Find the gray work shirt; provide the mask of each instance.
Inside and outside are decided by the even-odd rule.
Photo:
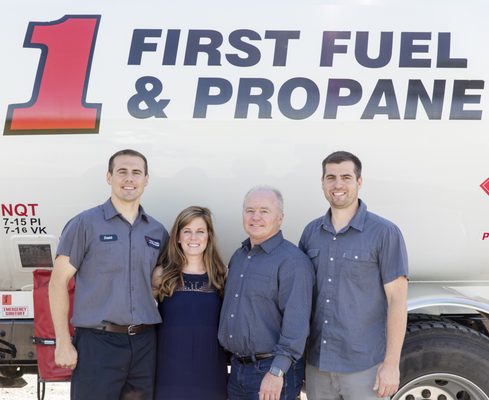
[[[242,247],[235,252],[230,262],[219,326],[219,340],[223,347],[237,356],[249,356],[259,353],[271,353],[275,355],[272,364],[286,373],[292,362],[302,357],[307,336],[308,336],[314,274],[311,262],[296,246],[283,238],[282,233],[278,233],[261,244],[251,247],[249,239],[242,243]]]
[[[331,211],[307,225],[300,240],[299,247],[308,254],[314,265],[316,276],[310,337],[307,346],[308,362],[323,371],[348,373],[365,370],[381,362],[385,356],[386,336],[387,302],[383,285],[408,274],[407,252],[402,235],[397,226],[387,220],[367,211],[366,205],[359,200],[359,209],[348,225],[336,233],[331,221]]]
[[[76,285],[72,323],[76,327],[99,327],[109,322],[121,325],[138,324],[154,324],[162,322],[151,291],[151,275],[160,253],[169,237],[163,225],[152,218],[140,207],[138,216],[132,225],[117,212],[110,199],[103,204],[83,212],[69,221],[63,230],[57,250],[57,255],[64,255],[69,257],[71,263],[77,270],[75,277]]]

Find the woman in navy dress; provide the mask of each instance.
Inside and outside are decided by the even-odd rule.
[[[211,213],[207,208],[193,206],[185,209],[177,217],[170,234],[170,238],[162,259],[162,265],[156,268],[153,277],[153,285],[158,288],[158,307],[163,321],[158,328],[158,341],[157,366],[155,384],[155,400],[226,400],[227,369],[226,356],[217,339],[218,324],[226,274],[227,270],[216,249]]]

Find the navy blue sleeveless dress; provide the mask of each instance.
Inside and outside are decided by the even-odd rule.
[[[225,352],[218,343],[217,335],[221,305],[221,300],[216,291],[208,287],[208,275],[192,275],[183,273],[184,287],[176,290],[171,298],[166,297],[158,306],[163,322],[158,327],[157,366],[155,384],[155,400],[226,400],[227,369]]]

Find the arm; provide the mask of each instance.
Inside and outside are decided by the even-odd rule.
[[[162,280],[163,274],[163,269],[162,265],[157,265],[154,269],[152,273],[152,283],[151,281],[152,289],[153,298],[158,299],[159,295],[159,291]]]
[[[56,258],[49,285],[49,300],[51,313],[56,336],[55,364],[60,367],[72,369],[76,368],[77,358],[77,353],[71,341],[68,321],[69,305],[68,283],[77,271],[70,262],[67,256],[61,255]]]
[[[159,292],[160,286],[162,282],[163,272],[163,264],[165,264],[165,259],[167,258],[169,241],[169,234],[163,226],[163,234],[161,242],[162,246],[162,249],[158,257],[157,263],[154,269],[153,269],[151,281],[152,291],[153,296],[157,301],[159,297]]]
[[[384,360],[378,369],[376,380],[373,390],[377,392],[379,397],[384,397],[391,396],[398,390],[400,378],[399,366],[402,347],[405,335],[407,320],[407,278],[402,276],[384,285],[388,305],[387,316],[387,341],[386,354]]]
[[[293,360],[297,360],[302,356],[309,331],[309,322],[312,302],[313,270],[310,260],[305,257],[287,260],[287,265],[282,265],[279,274],[279,285],[278,306],[282,313],[282,325],[278,343],[274,349],[275,357],[272,363],[272,367],[277,367],[286,374]],[[282,388],[284,378],[273,375],[269,371],[264,377],[260,386],[259,400],[279,399]]]

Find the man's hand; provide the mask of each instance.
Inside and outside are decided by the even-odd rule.
[[[398,364],[388,364],[384,362],[379,367],[377,371],[376,380],[374,385],[373,390],[377,392],[377,397],[389,397],[395,394],[399,388],[400,376],[399,368]]]
[[[59,344],[57,343],[55,351],[55,363],[58,367],[67,368],[72,370],[76,368],[77,362],[77,352],[73,345],[69,342],[65,344]]]
[[[259,394],[259,400],[279,400],[281,392],[283,385],[283,377],[278,377],[271,374],[267,372],[264,377],[261,383]]]
[[[68,256],[61,255],[56,257],[49,285],[49,300],[52,319],[56,337],[55,364],[60,367],[64,368],[75,369],[77,362],[77,351],[73,346],[71,340],[68,317],[70,304],[69,298],[68,287],[70,279],[75,275],[76,271],[75,267],[71,264]]]

